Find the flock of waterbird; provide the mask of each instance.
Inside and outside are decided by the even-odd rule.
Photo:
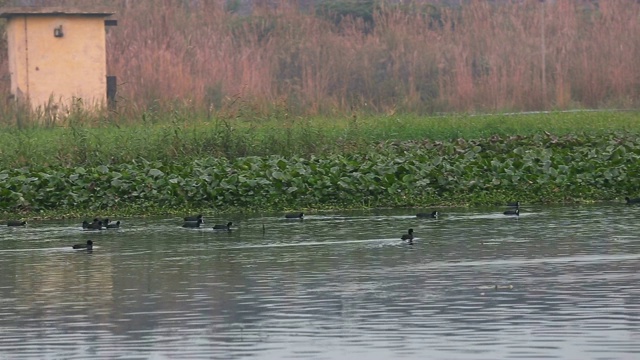
[[[509,209],[506,210],[502,213],[506,216],[519,217],[520,213],[520,201],[511,202],[506,205]],[[410,228],[407,233],[402,235],[400,239],[410,245],[413,245],[414,233],[414,229]],[[415,217],[422,218],[437,218],[439,214],[437,211],[434,211],[430,213],[418,213]],[[627,196],[625,199],[626,204],[629,205],[640,204],[640,198],[631,198]]]
[[[107,218],[101,219],[95,217],[91,223],[86,220],[82,222],[82,230],[97,230],[120,229],[121,221],[113,222]],[[202,214],[198,214],[184,217],[182,227],[187,228],[200,228],[204,223],[204,219]],[[520,213],[520,202],[516,201],[507,204],[508,209],[503,212],[504,216],[519,217]],[[414,245],[414,231],[411,227],[406,234],[402,234],[400,239],[410,245]],[[225,224],[214,224],[212,229],[216,231],[232,231],[231,227],[233,223],[230,221]],[[84,244],[78,244],[72,245],[72,249],[87,250],[93,250],[93,240],[89,240]],[[438,211],[417,213],[416,218],[428,218],[437,219],[439,215]],[[285,219],[294,220],[301,220],[305,217],[303,212],[285,213]],[[6,225],[12,227],[26,226],[28,222],[21,220],[8,220]],[[625,199],[627,205],[640,204],[640,198],[631,198],[627,196]]]
[[[103,219],[95,218],[91,222],[84,220],[81,225],[83,230],[91,231],[100,230],[119,229],[121,225],[121,221],[112,222],[108,217]],[[204,223],[204,219],[202,214],[197,214],[199,215],[186,216],[182,225],[183,228],[200,228]],[[225,224],[214,224],[212,228],[215,231],[226,231],[230,232],[233,223],[230,221]],[[72,249],[85,250],[93,250],[93,240],[87,240],[86,244],[76,244],[72,245]],[[27,225],[27,221],[21,220],[8,220],[6,225],[10,227],[23,227]],[[305,214],[301,212],[296,212],[294,213],[287,213],[284,217],[290,220],[302,220]]]

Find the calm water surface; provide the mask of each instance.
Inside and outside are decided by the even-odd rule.
[[[113,358],[130,359],[209,358],[234,359],[502,359],[562,358],[567,359],[640,359],[640,208],[618,205],[568,207],[523,207],[519,221],[502,215],[503,208],[471,209],[441,209],[441,219],[415,219],[415,210],[405,210],[311,214],[303,221],[286,221],[279,216],[207,218],[203,229],[182,229],[180,219],[123,219],[121,230],[81,231],[80,220],[31,222],[27,228],[0,228],[0,359],[38,358],[59,359]],[[70,245],[92,239],[96,246],[93,252],[71,250]],[[234,221],[234,232],[213,232],[211,224]],[[398,239],[411,226],[418,238],[411,247]]]

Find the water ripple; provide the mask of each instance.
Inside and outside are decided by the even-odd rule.
[[[416,219],[414,210],[383,210],[306,215],[303,221],[286,221],[280,215],[253,217],[243,215],[209,219],[201,229],[182,229],[180,219],[122,219],[122,230],[82,231],[79,220],[31,222],[24,228],[0,228],[0,358],[10,359],[45,358],[159,358],[366,359],[476,359],[521,358],[628,359],[640,357],[640,240],[635,226],[640,207],[595,206],[523,207],[519,220],[502,215],[503,209],[440,209],[440,219]],[[93,252],[75,251],[70,246],[91,239],[96,245]],[[234,221],[233,232],[213,232],[211,224]],[[398,238],[412,227],[418,237],[412,247]]]

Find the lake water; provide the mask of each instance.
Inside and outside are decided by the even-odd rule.
[[[522,207],[519,220],[502,215],[503,208],[465,209],[441,209],[440,219],[415,219],[416,210],[388,210],[308,214],[304,221],[287,221],[278,215],[207,218],[203,229],[181,229],[181,218],[123,219],[121,230],[81,231],[80,220],[31,222],[27,228],[0,227],[0,359],[38,358],[63,359],[111,358],[130,359],[216,358],[227,359],[511,359],[553,358],[574,359],[640,359],[640,208],[613,204],[592,206]],[[93,252],[72,250],[70,246],[91,239],[96,243]],[[234,221],[234,232],[213,232],[211,224]],[[411,226],[417,238],[412,247],[398,239]]]

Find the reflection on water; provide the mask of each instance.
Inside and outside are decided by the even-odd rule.
[[[416,219],[414,209],[310,215],[304,221],[288,221],[276,216],[237,217],[208,220],[203,229],[182,229],[180,219],[128,219],[119,230],[81,231],[79,222],[31,222],[27,228],[0,227],[0,358],[152,358],[369,359],[494,359],[503,358],[640,359],[640,243],[636,228],[640,207],[602,206],[523,208],[520,219],[504,217],[501,209],[441,209],[440,219]],[[212,232],[210,224],[232,220],[233,232]],[[414,246],[405,245],[398,237],[412,227],[417,235]],[[94,240],[94,252],[74,251],[70,245]]]

